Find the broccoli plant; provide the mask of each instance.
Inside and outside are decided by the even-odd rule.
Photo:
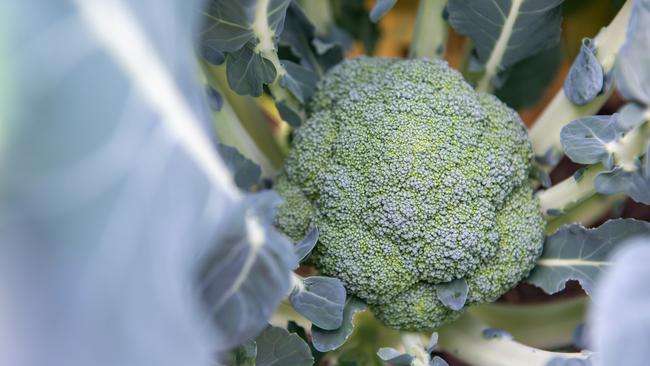
[[[647,361],[649,277],[650,200],[650,1],[474,0],[387,0],[143,0],[49,1],[45,4],[13,0],[0,5],[0,19],[12,20],[0,23],[0,130],[0,339],[12,339],[11,347],[0,347],[0,365],[328,365],[644,365]],[[413,32],[396,31],[407,20]]]

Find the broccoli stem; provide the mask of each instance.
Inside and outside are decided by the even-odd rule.
[[[571,299],[539,304],[514,304],[498,303],[477,305],[467,309],[471,314],[491,327],[506,330],[517,340],[527,345],[545,349],[553,349],[567,346],[571,344],[574,330],[580,324],[584,322],[588,301],[587,296]]]
[[[593,183],[596,176],[606,170],[601,164],[595,164],[586,168],[581,178],[577,180],[572,176],[568,178],[548,189],[538,193],[541,209],[548,219],[554,216],[549,214],[549,210],[556,210],[560,212],[565,212],[571,208],[574,207],[588,198],[594,195],[596,191]]]
[[[273,132],[256,102],[253,98],[238,95],[229,88],[227,83],[224,66],[212,66],[202,61],[203,70],[209,84],[222,94],[224,103],[221,110],[215,113],[217,122],[215,126],[217,134],[222,143],[234,146],[245,156],[261,166],[264,176],[272,176],[279,168],[284,160],[285,154],[277,141],[273,136]]]
[[[547,225],[546,230],[546,235],[551,235],[563,225],[574,223],[580,224],[587,227],[591,225],[604,215],[615,206],[624,202],[627,196],[623,193],[612,195],[594,194],[594,195],[557,217],[550,220]]]
[[[525,365],[530,366],[545,365],[552,359],[556,357],[575,358],[586,358],[586,354],[576,353],[563,353],[547,351],[527,346],[505,337],[497,338],[487,338],[483,336],[483,331],[489,327],[467,312],[456,321],[446,325],[439,329],[439,349],[449,353],[463,361],[473,365],[492,366],[516,366]]]
[[[583,116],[595,114],[602,106],[613,92],[613,87],[584,106],[576,106],[565,97],[563,89],[559,90],[551,102],[535,122],[530,130],[530,137],[534,152],[536,156],[544,156],[549,152],[558,155],[563,151],[560,141],[560,130],[567,123]],[[601,30],[594,40],[597,50],[597,56],[606,74],[612,71],[618,52],[625,40],[626,30],[632,7],[632,1],[628,0],[610,24]]]
[[[558,210],[562,213],[566,212],[573,207],[589,198],[595,194],[594,179],[600,173],[606,171],[605,167],[599,163],[590,166],[586,168],[582,176],[578,181],[572,176],[548,189],[538,193],[541,208],[550,220],[549,210]],[[650,137],[650,128],[646,122],[627,133],[620,141],[618,141],[612,151],[616,165],[621,167],[626,170],[632,170],[636,169],[635,161],[641,157],[646,153],[647,142]]]
[[[444,58],[446,47],[448,31],[448,26],[442,16],[443,11],[446,5],[446,0],[421,0],[419,3],[415,25],[409,53],[409,58],[434,58]]]

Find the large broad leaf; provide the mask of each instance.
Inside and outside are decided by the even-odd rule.
[[[557,45],[516,63],[509,68],[505,84],[498,88],[495,94],[498,98],[507,104],[512,108],[517,109],[533,105],[538,102],[555,75],[561,63],[563,54],[561,47]]]
[[[294,265],[290,243],[265,236],[251,241],[259,257],[274,245],[283,253],[274,273],[263,292],[250,299],[250,321],[234,329],[215,327],[197,294],[197,273],[205,255],[235,242],[220,240],[225,234],[242,235],[223,226],[238,205],[239,195],[225,166],[219,159],[208,129],[204,87],[198,84],[191,36],[198,2],[165,0],[119,1],[80,1],[54,0],[43,2],[12,0],[3,3],[13,15],[10,31],[13,62],[13,110],[2,126],[3,147],[0,160],[0,339],[10,339],[0,351],[1,365],[213,365],[214,352],[229,346],[219,339],[242,340],[266,320],[253,317],[270,313],[289,286],[289,268]],[[238,285],[229,292],[244,297],[243,288],[256,281],[237,267]],[[257,261],[252,261],[249,273],[259,273]],[[260,231],[246,231],[251,238]],[[239,314],[218,314],[235,318]]]
[[[273,191],[265,191],[247,196],[239,206],[233,209],[227,220],[223,220],[218,229],[219,233],[215,239],[220,244],[213,248],[205,261],[200,277],[203,299],[212,318],[217,327],[217,344],[224,350],[234,347],[243,341],[251,339],[266,327],[266,323],[279,303],[290,291],[291,271],[297,264],[297,260],[292,250],[292,245],[287,238],[272,228],[274,208],[282,199]]]
[[[256,33],[255,22],[263,19],[256,19],[258,7],[266,5],[266,9],[262,9],[262,14],[266,13],[265,20],[270,30],[277,34],[282,32],[286,10],[291,0],[244,0],[240,1],[224,0],[209,0],[205,9],[201,13],[204,17],[204,22],[201,34],[203,43],[209,43],[213,48],[222,52],[233,52],[239,50],[246,44],[261,36]]]
[[[548,237],[545,243],[543,252],[527,281],[541,288],[549,294],[555,293],[563,289],[567,280],[577,280],[588,294],[592,293],[594,283],[601,274],[612,265],[608,255],[624,240],[631,237],[644,234],[650,234],[650,223],[631,219],[618,219],[609,221],[595,229],[588,229],[578,225],[568,225],[561,228],[554,234]]]
[[[650,290],[648,286],[650,279],[650,237],[646,236],[632,239],[622,244],[621,250],[612,257],[613,267],[599,282],[596,287],[594,297],[594,305],[591,309],[589,327],[591,340],[600,365],[645,365],[650,355],[650,349],[646,346],[650,337]]]
[[[650,24],[650,1],[646,0],[635,0],[631,14],[627,32],[626,41],[618,55],[615,69],[615,73],[618,89],[625,99],[638,102],[647,106],[650,105],[650,70],[647,68],[650,63]]]
[[[481,85],[494,81],[498,73],[519,61],[538,52],[555,45],[559,42],[562,0],[541,0],[537,1],[515,0],[496,0],[492,1],[478,0],[450,0],[448,4],[449,22],[456,31],[471,38],[475,45],[479,61],[484,65],[486,77],[484,82],[479,82],[479,88],[487,90],[487,85]]]

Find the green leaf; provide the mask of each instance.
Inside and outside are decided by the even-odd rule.
[[[257,348],[256,366],[313,366],[314,360],[309,347],[296,333],[290,333],[284,329],[279,327],[269,326],[256,338]]]
[[[438,356],[434,356],[431,360],[429,364],[429,366],[449,366],[449,365],[445,360]]]
[[[364,46],[364,51],[366,55],[372,55],[380,34],[377,25],[371,21],[365,7],[365,0],[331,0],[331,6],[336,24],[349,34],[355,39],[361,40]]]
[[[357,298],[352,296],[347,298],[343,314],[343,319],[341,327],[334,330],[325,330],[313,325],[311,329],[312,335],[312,341],[315,348],[322,352],[327,352],[338,348],[349,338],[352,333],[354,327],[353,320],[355,314],[366,309],[367,305]]]
[[[501,100],[514,109],[518,109],[534,105],[540,100],[557,71],[561,63],[563,57],[561,47],[558,45],[542,51],[530,57],[524,59],[516,63],[507,70],[507,75],[505,83],[496,90],[495,95]]]
[[[319,236],[319,231],[316,227],[312,227],[308,232],[305,237],[299,243],[295,245],[294,249],[299,262],[303,262],[309,255],[315,246],[318,240]]]
[[[259,182],[261,174],[261,170],[259,166],[241,154],[236,148],[219,143],[217,145],[217,151],[234,177],[235,183],[239,188],[246,190],[250,190],[253,186]]]
[[[311,98],[315,90],[318,79],[316,75],[310,70],[302,66],[289,61],[283,60],[282,64],[287,72],[280,81],[280,85],[290,90],[293,95],[302,103],[304,103]]]
[[[276,102],[276,107],[282,119],[288,123],[291,126],[295,128],[301,126],[302,122],[301,112],[294,109],[288,104],[284,102]]]
[[[609,195],[619,193],[625,193],[636,202],[642,203],[650,205],[650,175],[647,166],[642,166],[639,160],[637,160],[636,170],[629,171],[617,166],[613,171],[599,173],[594,180],[594,186],[597,192]]]
[[[449,0],[447,7],[451,26],[458,32],[471,38],[475,46],[479,61],[484,65],[486,74],[483,80],[479,85],[479,90],[488,90],[488,83],[494,83],[498,74],[519,61],[557,44],[560,39],[561,7],[562,0],[540,0],[536,1],[514,0],[496,0],[492,1],[478,0]]]
[[[300,7],[293,1],[287,11],[284,30],[280,36],[279,43],[290,48],[291,52],[300,59],[300,64],[311,69],[318,77],[322,77],[326,71],[343,59],[343,46],[335,43],[326,43],[322,40],[316,37],[315,29]]]
[[[202,13],[205,17],[205,21],[204,28],[202,32],[204,42],[209,41],[211,49],[223,52],[230,52],[237,51],[254,38],[254,33],[251,25],[252,25],[255,15],[255,1],[248,0],[244,1],[211,0],[205,9]]]
[[[309,320],[315,325],[323,329],[334,330],[338,328],[342,325],[346,294],[345,288],[339,279],[320,276],[313,276],[304,279],[301,283],[295,284],[294,288],[289,298],[291,303],[295,310]]]
[[[371,11],[369,15],[371,21],[375,23],[379,21],[395,4],[398,0],[377,0]]]
[[[225,53],[235,52],[248,43],[257,43],[256,39],[259,35],[254,32],[254,25],[257,8],[265,3],[260,0],[243,0],[239,1],[225,0],[210,0],[202,13],[204,17],[204,24],[202,30],[202,43],[208,43],[211,49]],[[266,10],[269,29],[276,34],[281,34],[283,27],[286,10],[292,0],[270,0]]]
[[[254,46],[249,43],[239,50],[228,54],[226,58],[226,69],[228,82],[232,90],[241,95],[261,96],[263,91],[263,85],[273,82],[276,77],[276,71],[275,67],[271,61],[265,58],[259,53],[254,50]]]
[[[468,291],[469,287],[465,279],[459,279],[446,283],[436,285],[436,293],[439,300],[447,307],[452,310],[458,310],[462,309],[467,299]]]
[[[620,127],[628,131],[644,123],[646,119],[645,115],[645,108],[635,103],[628,103],[620,109],[618,113],[619,114],[618,123]]]
[[[274,210],[281,200],[274,191],[262,191],[244,196],[241,203],[231,209],[227,217],[215,230],[219,235],[213,240],[224,244],[211,249],[203,261],[202,269],[198,272],[200,294],[207,310],[212,317],[212,322],[219,331],[217,340],[219,346],[228,349],[251,339],[263,329],[280,302],[291,289],[291,270],[296,267],[297,260],[288,239],[273,228]]]
[[[611,153],[608,145],[620,139],[626,131],[619,126],[617,120],[617,115],[608,116],[604,115],[602,116],[587,116],[569,123],[562,128],[560,135],[562,146],[567,156],[573,161],[580,164],[594,164],[600,162],[604,163],[610,159]]]
[[[565,80],[564,87],[564,94],[571,102],[577,105],[584,105],[588,103],[605,90],[605,76],[604,71],[596,55],[596,47],[593,41],[589,38],[583,38],[580,51],[573,63]]]
[[[547,238],[542,255],[526,281],[539,287],[551,295],[565,288],[565,283],[569,280],[578,280],[586,293],[591,294],[594,283],[603,272],[612,264],[608,256],[623,240],[638,235],[650,233],[650,223],[631,219],[618,219],[609,221],[595,229],[589,229],[576,224],[564,226],[555,233]]]

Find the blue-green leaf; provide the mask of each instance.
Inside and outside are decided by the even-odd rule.
[[[220,234],[216,239],[224,244],[214,248],[206,259],[202,270],[199,274],[203,299],[209,312],[213,315],[213,322],[220,331],[217,335],[221,346],[227,349],[253,337],[261,331],[277,306],[290,290],[291,271],[296,265],[297,260],[292,249],[292,245],[285,236],[277,232],[273,227],[273,210],[281,200],[274,191],[263,191],[259,193],[247,195],[241,204],[234,208],[227,219],[217,229]]]
[[[277,102],[276,107],[282,119],[288,123],[291,126],[295,128],[299,127],[302,123],[301,112],[297,111],[290,106],[284,102]]]
[[[217,146],[217,151],[233,175],[236,185],[240,188],[246,190],[250,190],[253,186],[259,182],[261,174],[261,168],[256,164],[248,159],[239,152],[236,148],[219,143]]]
[[[376,23],[394,6],[397,0],[377,0],[375,4],[371,10],[369,16],[372,22]]]
[[[210,0],[202,13],[204,17],[204,24],[202,32],[202,43],[208,42],[212,49],[225,53],[235,52],[251,42],[256,43],[257,36],[254,30],[254,24],[257,7],[263,5],[265,1],[257,0],[241,0],[237,1],[227,0]],[[282,33],[286,10],[291,0],[269,0],[266,12],[269,29],[276,34]]]
[[[302,66],[289,61],[283,60],[282,64],[287,72],[280,81],[280,84],[284,87],[290,90],[293,95],[302,103],[304,103],[309,100],[314,92],[318,78],[312,71]]]
[[[645,114],[645,108],[635,103],[628,103],[619,110],[618,115],[618,123],[620,127],[626,130],[630,130],[644,123],[646,119]]]
[[[611,154],[607,145],[621,138],[625,131],[617,124],[617,114],[610,116],[589,116],[570,122],[562,128],[560,135],[563,148],[567,156],[573,161],[580,164],[592,164],[600,162],[605,162]]]
[[[315,246],[318,240],[319,236],[319,231],[316,227],[312,227],[308,232],[303,240],[296,244],[294,248],[296,255],[300,262],[304,261],[309,255]]]
[[[573,63],[565,80],[564,87],[564,94],[571,102],[577,105],[584,105],[591,101],[598,95],[603,92],[605,84],[605,75],[602,67],[595,53],[596,52],[595,45],[590,38],[583,38],[582,45],[580,51]]]
[[[626,39],[625,43],[618,54],[617,61],[614,71],[618,89],[623,97],[627,100],[637,102],[646,106],[650,106],[650,71],[647,66],[650,65],[650,37],[650,3],[646,0],[635,0],[633,5],[627,31]]]
[[[346,303],[344,308],[342,325],[338,329],[332,330],[325,330],[313,325],[311,329],[312,335],[312,341],[314,346],[318,351],[325,352],[331,351],[340,347],[351,335],[354,327],[353,320],[355,314],[366,309],[367,305],[356,297],[350,296],[346,299]]]
[[[429,366],[449,366],[447,362],[442,358],[438,356],[434,356],[429,363]]]
[[[237,51],[228,54],[226,58],[226,62],[227,80],[232,90],[242,95],[261,96],[263,91],[263,85],[273,82],[276,77],[276,69],[272,62],[255,51],[253,45],[249,43]]]
[[[382,347],[377,352],[377,356],[383,361],[391,365],[400,366],[410,366],[414,358],[411,354],[402,353],[391,347]]]
[[[436,293],[439,300],[448,308],[454,310],[458,310],[462,309],[467,299],[468,291],[468,285],[465,279],[459,279],[446,283],[436,285]]]
[[[439,336],[437,332],[433,332],[431,335],[429,342],[426,349],[427,353],[431,353],[436,350],[438,342]]]
[[[499,73],[519,61],[557,44],[560,39],[561,6],[562,0],[541,0],[537,1],[505,0],[486,1],[482,0],[449,0],[447,8],[449,15],[449,22],[456,31],[471,38],[475,46],[479,61],[486,66],[492,82]]]
[[[279,43],[290,48],[293,54],[300,59],[300,64],[311,69],[319,78],[334,65],[340,62],[343,58],[343,49],[342,45],[335,43],[325,43],[321,39],[317,38],[315,29],[298,4],[293,1],[287,11],[287,16],[285,22],[285,30],[280,36]]]
[[[254,33],[251,25],[255,16],[255,0],[238,1],[220,0],[210,0],[206,8],[202,12],[205,17],[205,28],[202,33],[205,41],[209,41],[212,48],[221,52],[230,52],[237,51],[254,38]]]
[[[512,108],[517,109],[533,105],[539,101],[556,73],[561,63],[563,55],[559,44],[555,46],[524,59],[512,65],[507,71],[505,82],[502,86],[498,87],[495,93],[497,97]]]
[[[635,201],[646,204],[650,204],[650,176],[647,167],[642,167],[640,162],[637,159],[637,166],[635,170],[630,171],[617,167],[611,171],[605,172],[598,174],[594,180],[594,186],[597,192],[610,195],[624,192]]]
[[[565,283],[569,280],[577,280],[588,294],[592,294],[593,284],[597,279],[611,264],[608,258],[613,249],[622,241],[633,236],[650,233],[650,223],[631,219],[618,219],[609,221],[595,229],[588,229],[576,224],[563,226],[555,233],[546,239],[542,255],[526,281],[539,287],[551,295],[565,288]]]
[[[343,313],[346,297],[346,292],[340,279],[318,276],[314,276],[303,279],[301,283],[296,283],[290,297],[290,301],[295,310],[321,329],[332,330],[339,328],[342,324],[343,318]]]
[[[314,360],[309,347],[307,343],[294,333],[290,333],[285,329],[273,326],[269,326],[255,339],[257,346],[256,366],[313,366]]]
[[[225,55],[214,41],[210,40],[202,41],[199,47],[200,51],[200,55],[209,63],[213,65],[221,65],[225,60]]]

